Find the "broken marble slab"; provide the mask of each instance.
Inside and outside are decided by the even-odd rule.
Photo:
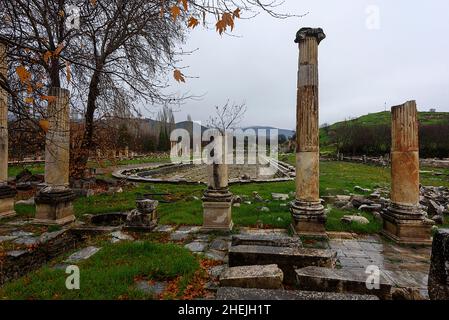
[[[91,257],[98,252],[101,248],[92,246],[90,246],[76,252],[70,256],[69,257],[69,258],[65,260],[65,262],[72,263],[74,263],[89,259]]]

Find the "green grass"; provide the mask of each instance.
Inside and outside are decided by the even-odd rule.
[[[80,270],[80,290],[66,290],[65,282],[68,275],[62,270],[56,270],[46,266],[19,279],[3,286],[0,290],[0,299],[103,299],[107,300],[118,299],[145,299],[152,298],[147,294],[134,289],[134,278],[139,277],[150,280],[169,280],[181,276],[180,287],[182,292],[194,275],[195,271],[199,269],[199,262],[187,249],[173,244],[159,244],[146,242],[124,242],[117,244],[104,243],[101,250],[90,259],[77,264]]]
[[[200,185],[148,184],[140,184],[137,188],[113,195],[103,195],[77,199],[74,204],[76,214],[79,218],[84,214],[94,214],[118,211],[127,211],[135,208],[135,200],[137,196],[150,193],[169,193],[170,197],[158,196],[152,196],[158,200],[170,200],[170,203],[160,203],[158,209],[161,224],[202,225],[202,206],[201,197],[205,186]],[[251,204],[242,203],[240,207],[233,207],[233,220],[236,226],[255,226],[259,221],[268,226],[283,228],[288,226],[291,218],[288,208],[281,205],[281,201],[271,201],[267,203],[256,203],[252,196],[253,191],[257,191],[264,199],[271,200],[271,193],[288,193],[295,190],[295,184],[293,180],[288,182],[232,185],[230,189],[234,194],[247,197]],[[380,186],[388,188],[390,183],[390,173],[389,168],[385,168],[351,163],[326,161],[321,163],[320,192],[322,196],[353,193],[356,185],[366,188],[373,189]],[[433,176],[429,174],[422,174],[422,181],[423,185],[444,185],[449,186],[446,176]],[[337,222],[331,222],[328,226],[330,230],[344,230],[349,231],[347,227],[342,225],[337,226]],[[329,213],[330,221],[335,217],[335,221],[339,221],[342,211],[333,210]],[[351,226],[350,229],[356,232],[371,232],[377,228],[369,226],[366,230]],[[262,212],[258,209],[263,206],[269,207],[270,212]],[[288,162],[294,162],[294,155],[287,155]],[[193,200],[194,195],[199,200]]]
[[[19,165],[9,166],[8,169],[8,176],[10,177],[14,177],[24,170],[27,169],[33,173],[34,174],[43,174],[45,169],[44,168],[44,164],[31,164],[29,165]]]
[[[160,202],[158,209],[161,224],[192,225],[201,225],[203,218],[201,196],[206,186],[200,185],[153,184],[141,183],[136,188],[112,195],[99,195],[91,197],[77,199],[74,203],[75,215],[79,218],[86,214],[97,214],[111,212],[122,212],[134,209],[136,198],[145,194],[156,193],[166,193],[170,196],[150,196]],[[240,207],[233,207],[233,220],[236,226],[254,226],[260,222],[267,226],[283,228],[288,226],[291,218],[288,207],[282,206],[280,201],[271,201],[267,203],[256,203],[252,196],[253,191],[257,191],[264,199],[271,200],[271,193],[289,193],[295,190],[295,184],[293,180],[288,182],[232,185],[230,189],[235,195],[246,196],[251,204],[242,203]],[[358,185],[364,188],[373,189],[377,187],[390,187],[390,169],[353,163],[323,161],[320,166],[320,196],[354,193],[354,186]],[[442,176],[435,176],[430,173],[421,174],[422,185],[449,186],[449,170],[433,169],[433,170],[447,174]],[[16,207],[17,212],[24,217],[33,217],[35,211],[34,206],[27,206],[21,205]],[[328,225],[329,230],[347,229],[347,226],[336,226],[334,222]],[[282,159],[294,164],[294,155],[284,155]],[[338,217],[341,212],[333,210],[329,213],[329,217]],[[271,212],[262,212],[258,210],[263,206],[268,207]],[[355,227],[351,230],[359,231]]]
[[[359,212],[355,210],[353,212],[333,208],[327,217],[326,228],[327,231],[348,232],[353,232],[363,234],[371,234],[380,232],[382,228],[382,223],[374,219],[372,214],[364,212],[360,215],[370,220],[369,224],[365,225],[359,223],[353,222],[351,224],[347,224],[341,223],[341,218],[345,215],[353,215]]]

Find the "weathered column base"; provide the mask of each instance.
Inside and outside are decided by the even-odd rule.
[[[15,198],[15,194],[16,196],[17,192],[15,189],[11,187],[6,184],[2,185],[0,185],[0,219],[5,218],[12,217],[16,215],[15,208],[14,210]]]
[[[202,231],[223,231],[228,232],[232,231],[233,225],[231,210],[232,206],[232,202],[203,202],[203,222]]]
[[[37,194],[35,199],[36,207],[36,217],[33,221],[34,224],[55,225],[63,225],[71,223],[76,219],[74,215],[73,204],[73,200],[75,199],[75,195],[71,189],[64,187],[53,187],[49,186],[44,188]]]
[[[399,244],[412,245],[432,245],[431,230],[434,223],[432,220],[426,218],[424,212],[419,207],[400,205],[392,203],[382,214],[383,222],[383,228],[382,233],[383,235]]]
[[[294,230],[298,235],[303,236],[309,236],[323,238],[328,238],[325,230],[326,218],[324,207],[320,202],[307,202],[299,200],[296,200],[291,203],[290,210],[292,217],[293,221],[292,226]]]

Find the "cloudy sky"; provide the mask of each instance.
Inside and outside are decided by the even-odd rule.
[[[286,0],[277,11],[298,14],[308,13],[305,17],[277,20],[263,13],[251,20],[238,20],[233,34],[239,37],[220,36],[213,31],[197,28],[192,32],[185,46],[184,50],[199,49],[193,55],[183,58],[184,74],[199,78],[188,79],[186,84],[174,84],[172,89],[204,96],[201,101],[188,101],[176,114],[176,121],[184,121],[189,113],[195,121],[206,121],[216,105],[225,103],[228,98],[237,102],[246,102],[248,110],[242,123],[243,126],[256,125],[267,125],[290,129],[295,127],[296,82],[298,47],[293,41],[297,30],[303,26],[322,27],[328,37],[320,44],[319,59],[320,83],[320,123],[330,123],[369,113],[377,112],[412,99],[416,100],[421,111],[435,108],[439,111],[449,111],[449,0],[414,1],[406,0]]]

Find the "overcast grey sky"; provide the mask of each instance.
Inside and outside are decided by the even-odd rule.
[[[221,37],[213,31],[200,28],[193,30],[184,47],[185,50],[200,48],[192,55],[184,58],[182,65],[190,67],[182,71],[199,79],[188,79],[186,84],[174,84],[172,89],[205,95],[201,101],[188,101],[175,116],[177,121],[184,121],[189,113],[194,120],[206,121],[213,110],[213,106],[225,103],[228,98],[237,102],[245,101],[248,109],[242,125],[267,125],[290,129],[295,127],[296,82],[298,47],[293,41],[297,30],[301,27],[322,27],[328,37],[320,44],[319,53],[320,91],[320,123],[330,123],[365,114],[384,110],[385,102],[388,108],[412,99],[416,100],[421,111],[435,108],[439,111],[449,111],[449,0],[412,1],[408,0],[287,0],[277,11],[299,14],[309,13],[306,17],[277,20],[263,13],[250,21],[238,20],[233,34],[241,37]],[[379,28],[376,29],[375,8],[379,9]]]

